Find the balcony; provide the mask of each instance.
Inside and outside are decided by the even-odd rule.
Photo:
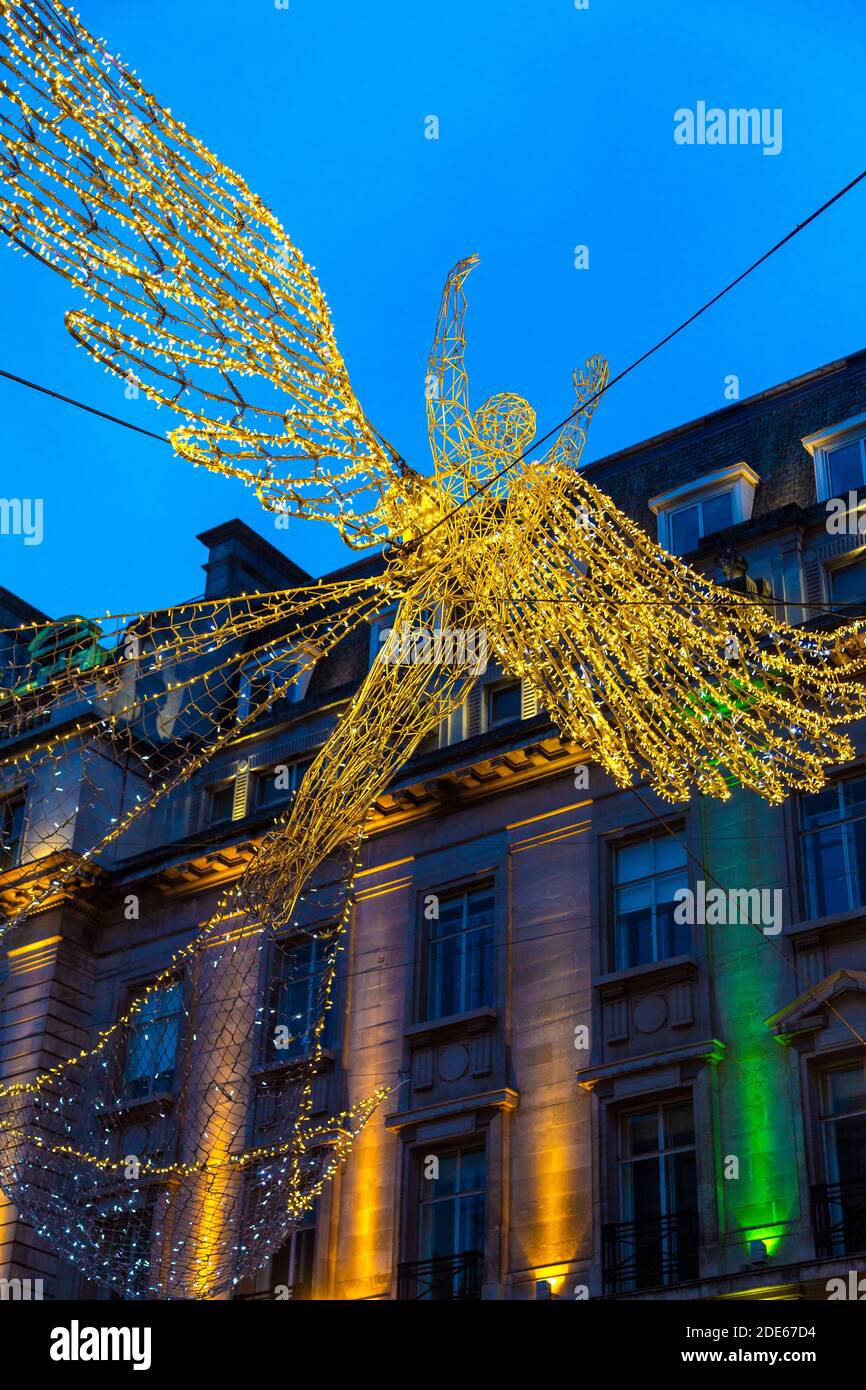
[[[812,1213],[817,1256],[821,1258],[866,1251],[866,1179],[812,1186]]]
[[[698,1278],[698,1219],[694,1212],[685,1212],[647,1220],[604,1225],[602,1229],[602,1250],[604,1294],[618,1294],[679,1284]]]
[[[397,1299],[403,1301],[435,1300],[440,1301],[466,1301],[479,1300],[481,1296],[483,1265],[483,1255],[476,1250],[453,1255],[412,1262],[403,1262],[398,1266]]]

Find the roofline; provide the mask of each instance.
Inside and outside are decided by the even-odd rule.
[[[855,363],[866,364],[866,349],[861,349],[743,399],[729,404],[704,415],[638,442],[586,464],[580,471],[585,474],[619,462],[643,451],[659,448],[694,431],[712,428],[753,407],[759,403],[801,388],[824,377],[831,375]]]
[[[0,604],[7,607],[21,617],[23,624],[34,623],[40,624],[50,622],[49,616],[0,584]]]

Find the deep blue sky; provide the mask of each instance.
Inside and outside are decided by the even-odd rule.
[[[416,466],[427,467],[423,414],[424,364],[444,275],[458,257],[477,251],[484,261],[470,280],[470,366],[476,404],[494,390],[516,390],[531,399],[543,429],[571,408],[571,368],[599,350],[620,370],[866,164],[866,37],[861,0],[730,0],[684,5],[681,0],[590,0],[589,11],[576,11],[572,0],[292,0],[286,12],[263,0],[78,0],[82,18],[202,140],[247,178],[318,270],[357,392],[371,420]],[[317,576],[353,558],[329,527],[295,521],[279,532],[248,490],[175,460],[169,449],[0,380],[4,427],[0,496],[43,496],[46,534],[41,547],[0,536],[0,582],[51,613],[129,611],[190,597],[204,586],[197,533],[237,514]],[[587,460],[724,405],[724,377],[735,372],[744,396],[866,345],[865,184],[607,398],[594,419]],[[5,311],[0,366],[162,431],[171,423],[144,401],[135,403],[70,342],[62,324],[71,289],[36,263],[0,250],[0,293]],[[673,111],[701,100],[709,106],[783,108],[783,149],[775,158],[753,147],[676,146]],[[590,271],[574,270],[574,246],[590,246]],[[424,118],[439,116],[440,140],[424,139]]]

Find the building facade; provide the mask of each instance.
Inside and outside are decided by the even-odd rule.
[[[527,690],[505,676],[492,657],[458,713],[415,756],[372,810],[316,1086],[316,1106],[332,1113],[383,1083],[392,1089],[310,1218],[236,1296],[334,1299],[827,1297],[827,1280],[866,1269],[866,730],[854,729],[858,758],[836,772],[826,790],[773,808],[747,793],[671,807],[644,787],[622,790],[581,749],[565,743]],[[5,1079],[28,1079],[92,1040],[205,920],[220,892],[237,877],[368,670],[381,638],[376,627],[348,636],[291,698],[276,699],[241,747],[228,747],[95,874],[85,869],[2,943],[0,1058]],[[866,423],[866,351],[589,465],[587,476],[669,548],[740,595],[816,632],[866,608]],[[297,586],[308,578],[268,542],[236,520],[204,535],[208,597]],[[46,1297],[107,1297],[59,1260],[0,1197],[0,1277],[42,1279]],[[5,786],[0,804],[0,903],[8,910],[52,864],[36,858],[27,783]],[[170,989],[147,1015],[162,1043],[144,1055],[131,1028],[125,1073],[137,1125],[149,1093],[171,1089],[184,1043]],[[265,1139],[269,1123],[263,1081],[298,1061],[298,1048],[278,1058],[265,1046],[249,1071],[249,1134]],[[282,983],[277,960],[264,987],[296,1018],[305,1011],[304,968]],[[22,599],[0,589],[2,628],[44,619]],[[57,855],[77,855],[85,839],[73,827]],[[382,562],[372,557],[341,573],[358,575]],[[134,922],[123,911],[132,892],[141,906]],[[725,899],[712,914],[706,905],[720,887]]]

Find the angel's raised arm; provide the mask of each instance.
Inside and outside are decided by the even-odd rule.
[[[543,461],[545,467],[562,464],[573,468],[577,467],[585,444],[587,430],[601,395],[606,387],[609,374],[609,365],[603,357],[597,355],[587,360],[585,373],[575,371],[573,379],[577,398],[577,402],[567,424],[561,430]]]
[[[99,361],[154,401],[170,406],[181,422],[168,436],[180,457],[251,484],[269,509],[332,520],[348,540],[368,544],[377,539],[364,517],[393,477],[396,456],[366,420],[336,344],[328,306],[310,266],[260,199],[146,90],[59,0],[0,0],[0,213],[6,237],[83,291],[91,304],[66,315],[68,331]]]
[[[459,467],[474,434],[468,399],[468,380],[464,364],[466,299],[463,290],[463,281],[479,262],[480,257],[473,255],[458,262],[449,273],[443,292],[434,340],[428,356],[426,386],[428,434],[437,472],[447,472]]]

